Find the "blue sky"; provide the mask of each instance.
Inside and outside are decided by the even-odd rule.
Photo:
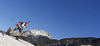
[[[30,20],[32,22],[30,22],[28,27],[23,30],[26,31],[30,29],[43,30],[47,32],[55,39],[69,38],[76,37],[95,37],[99,38],[100,32],[100,5],[99,0],[0,0],[0,30],[4,30],[5,32],[10,26],[13,30],[16,26],[14,25],[20,21],[26,22]]]

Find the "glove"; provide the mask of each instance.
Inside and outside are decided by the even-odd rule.
[[[15,25],[18,26],[18,24]]]

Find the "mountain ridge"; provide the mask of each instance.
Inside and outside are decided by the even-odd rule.
[[[29,31],[26,33],[26,32],[23,32],[26,33],[25,35],[23,34],[24,36],[21,35],[19,38],[24,40],[34,45],[38,46],[39,45],[39,46],[66,46],[67,45],[67,46],[81,46],[82,45],[100,46],[100,38],[95,38],[95,37],[77,37],[77,38],[76,37],[75,38],[74,37],[73,38],[62,38],[62,39],[58,40],[57,39],[50,39],[50,38],[48,38],[47,36],[42,36],[42,35],[39,35],[37,36],[36,34],[34,38],[34,35],[32,34],[32,32],[34,33],[37,32],[37,30],[31,30],[32,32]],[[29,33],[30,35],[26,35],[27,34]],[[14,33],[12,32],[12,33]],[[32,35],[31,34],[32,34]],[[26,35],[26,36],[25,36]]]

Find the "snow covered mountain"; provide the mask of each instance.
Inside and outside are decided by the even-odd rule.
[[[36,39],[44,37],[48,37],[50,39],[54,39],[48,34],[50,33],[48,33],[43,30],[38,30],[40,31],[31,29],[30,30],[26,32],[22,32],[22,35],[20,36],[31,37],[32,39]],[[17,36],[18,34],[18,32],[14,31],[12,32],[10,32],[12,36]]]
[[[34,30],[30,29],[29,31],[21,33],[23,34],[21,35],[27,37],[31,36],[33,40],[34,39],[41,38],[44,36],[49,38],[50,39],[54,39],[49,35],[50,34],[42,30],[38,31],[39,30]]]
[[[6,35],[5,35],[2,33],[0,33],[0,46],[35,46],[23,40],[19,39],[19,41],[17,40],[13,37]]]
[[[0,32],[1,32],[0,35],[0,46],[82,46],[82,45],[86,46],[89,45],[96,46],[100,46],[100,38],[89,37],[83,38],[65,38],[60,40],[52,39],[52,37],[46,32],[42,30],[38,31],[39,30],[32,30],[32,29],[26,32],[24,32],[23,31],[22,36],[19,37],[19,41],[17,40],[15,40],[15,38],[7,35],[3,35],[7,32],[1,31]],[[14,36],[15,34],[15,36],[19,33],[15,31],[14,32],[13,31],[11,35]],[[13,33],[14,33],[14,34],[13,35]],[[22,40],[21,41],[21,39],[22,39]],[[27,41],[27,42],[26,43],[26,41]],[[31,43],[31,44],[30,45],[30,43]],[[34,45],[32,45],[32,44],[33,44]]]

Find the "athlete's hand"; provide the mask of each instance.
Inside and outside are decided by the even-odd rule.
[[[18,24],[15,25],[18,26]]]

